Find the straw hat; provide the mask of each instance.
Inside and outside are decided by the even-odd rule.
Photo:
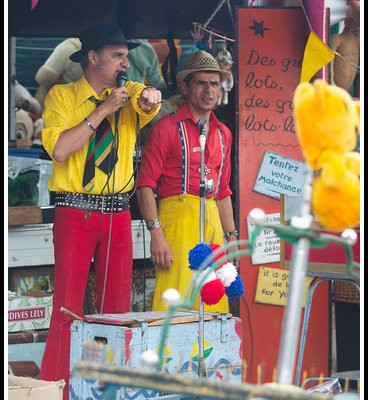
[[[96,50],[106,45],[113,44],[122,44],[127,45],[129,50],[133,49],[139,46],[139,43],[134,43],[130,42],[126,39],[119,26],[114,24],[102,24],[88,28],[81,33],[79,38],[82,46],[80,50],[74,53],[69,56],[70,60],[74,62],[80,62],[83,56],[91,50]]]
[[[192,73],[196,72],[207,71],[219,72],[221,83],[231,77],[231,72],[220,69],[219,65],[215,58],[209,53],[201,50],[190,55],[183,70],[176,74],[176,78],[178,83],[182,82],[186,77]]]

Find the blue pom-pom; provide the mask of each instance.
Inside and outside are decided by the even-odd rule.
[[[238,274],[234,281],[231,284],[231,285],[226,288],[225,287],[225,292],[228,297],[229,297],[230,301],[233,301],[244,293],[244,284],[242,279],[240,275]]]
[[[188,254],[189,268],[192,270],[198,270],[203,261],[212,253],[212,250],[210,246],[205,243],[200,243],[190,250]]]

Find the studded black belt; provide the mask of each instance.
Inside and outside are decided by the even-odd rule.
[[[127,210],[130,208],[129,201],[129,193],[121,193],[112,195],[104,194],[100,195],[66,192],[55,192],[55,205],[80,209],[90,211],[97,211],[106,214],[119,212]]]

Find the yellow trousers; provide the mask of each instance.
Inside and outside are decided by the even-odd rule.
[[[201,202],[200,197],[188,194],[185,198],[181,195],[176,195],[159,201],[158,213],[164,232],[173,254],[174,259],[169,270],[156,266],[156,284],[152,307],[152,311],[164,311],[168,309],[167,305],[162,301],[162,293],[169,288],[174,288],[178,290],[182,298],[190,298],[189,288],[191,283],[193,272],[189,267],[188,255],[190,250],[200,243],[200,228],[202,224],[200,213]],[[217,204],[215,200],[206,198],[204,208],[204,219],[203,223],[204,233],[204,238],[203,242],[209,244],[214,243],[223,246],[224,242],[222,229]],[[209,312],[214,312],[227,313],[229,309],[228,297],[225,294],[217,304],[209,306],[204,303],[204,311]],[[198,311],[199,307],[200,291],[191,308]]]

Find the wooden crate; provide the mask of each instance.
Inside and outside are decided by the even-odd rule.
[[[158,350],[160,344],[163,325],[167,312],[131,312],[120,314],[100,314],[85,316],[85,321],[74,321],[71,328],[71,357],[70,361],[71,371],[70,391],[71,397],[97,399],[100,392],[99,381],[80,379],[73,374],[73,366],[82,361],[134,368],[139,368],[142,354],[145,350]],[[204,313],[204,354],[207,379],[240,383],[242,379],[241,341],[241,319],[227,315]],[[164,368],[166,373],[175,374],[181,374],[191,377],[198,377],[199,365],[198,354],[198,312],[184,311],[176,313],[175,317],[171,319],[165,342],[164,354],[165,362]],[[117,398],[142,400],[148,398],[159,396],[158,392],[132,387],[123,387],[118,390]]]

